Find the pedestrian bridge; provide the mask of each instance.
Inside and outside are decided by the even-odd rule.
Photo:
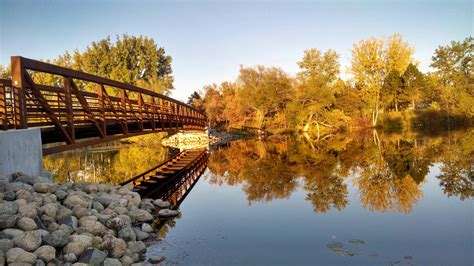
[[[23,129],[36,128],[40,129],[44,155],[133,136],[157,132],[192,130],[204,130],[207,123],[205,115],[191,106],[177,100],[155,92],[98,76],[14,55],[11,59],[12,67],[12,80],[0,79],[0,129],[11,131]],[[48,81],[40,80],[38,73],[48,74]]]

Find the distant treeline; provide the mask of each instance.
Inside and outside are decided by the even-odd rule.
[[[472,62],[474,47],[473,37],[469,37],[462,41],[454,41],[445,46],[439,46],[433,54],[431,66],[436,71],[428,73],[421,73],[413,56],[414,48],[406,42],[400,34],[395,34],[387,38],[369,38],[353,45],[350,69],[351,79],[346,81],[340,78],[340,55],[332,49],[324,52],[314,48],[305,51],[302,60],[297,63],[301,71],[293,77],[276,67],[241,67],[237,80],[205,86],[201,93],[195,92],[189,97],[189,103],[205,111],[212,125],[228,127],[252,126],[266,129],[273,132],[296,131],[314,131],[317,135],[345,130],[354,127],[397,126],[420,126],[432,123],[454,123],[471,124],[474,116],[474,96]]]

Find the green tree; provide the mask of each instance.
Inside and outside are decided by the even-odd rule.
[[[414,111],[417,102],[420,100],[422,90],[425,85],[425,80],[424,76],[418,69],[414,64],[410,63],[407,68],[402,77],[403,82],[403,86],[406,98],[411,102],[411,106]]]

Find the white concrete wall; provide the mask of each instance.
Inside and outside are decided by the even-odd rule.
[[[33,128],[31,129],[0,131],[0,175],[10,178],[12,173],[17,172],[22,172],[31,176],[43,175],[42,158],[42,152],[41,133],[39,128]]]

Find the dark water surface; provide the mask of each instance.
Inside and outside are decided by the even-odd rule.
[[[181,216],[163,226],[159,232],[163,239],[152,244],[146,255],[167,256],[166,264],[193,265],[474,265],[473,231],[473,194],[472,183],[474,179],[474,129],[429,137],[410,133],[386,135],[373,133],[353,135],[340,135],[318,140],[309,136],[275,136],[262,140],[238,141],[212,151],[206,171],[180,206]],[[147,156],[135,155],[126,158],[148,158],[152,151]],[[111,157],[112,164],[119,158]]]

